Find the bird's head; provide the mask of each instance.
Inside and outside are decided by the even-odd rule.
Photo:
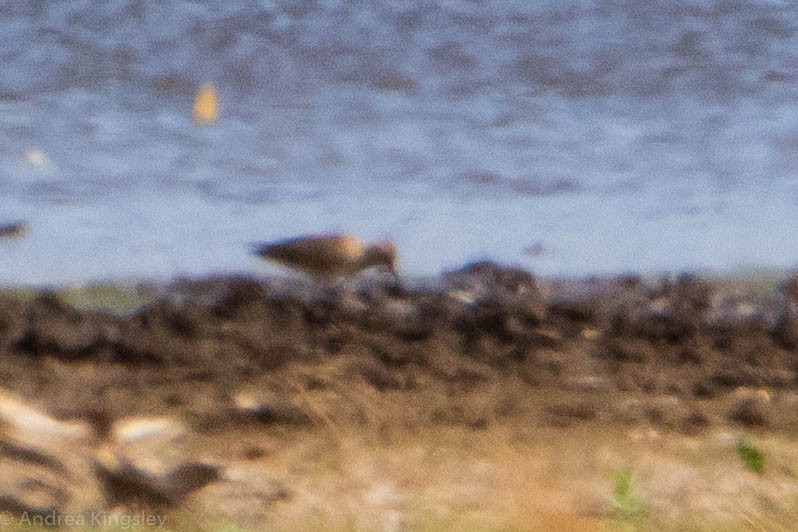
[[[383,266],[387,268],[393,276],[397,277],[396,264],[396,260],[397,254],[396,249],[392,242],[388,241],[382,241],[369,246],[366,250],[364,259],[364,263],[368,266]]]

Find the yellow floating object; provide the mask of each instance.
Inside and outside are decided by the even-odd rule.
[[[196,95],[194,102],[193,115],[195,123],[206,124],[214,122],[218,119],[217,104],[217,92],[211,83],[204,83]]]

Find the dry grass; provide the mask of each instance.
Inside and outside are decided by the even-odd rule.
[[[624,426],[598,417],[563,427],[547,423],[540,406],[560,403],[576,393],[529,386],[509,376],[495,376],[467,387],[420,377],[412,390],[378,390],[365,382],[342,378],[352,361],[343,356],[310,366],[292,365],[274,374],[273,386],[311,420],[310,424],[245,425],[195,438],[195,455],[225,462],[228,477],[191,495],[180,510],[171,514],[166,530],[388,530],[555,530],[696,530],[719,531],[756,530],[794,530],[798,524],[798,443],[788,435],[773,433],[740,434],[716,424],[712,430],[692,436],[655,429],[642,422]],[[763,473],[752,471],[739,456],[739,441],[744,441],[764,456]],[[285,485],[291,496],[270,500],[268,482]],[[254,457],[246,453],[253,448],[261,451]]]
[[[648,440],[636,440],[628,435],[608,434],[599,428],[546,431],[540,434],[522,427],[504,426],[476,432],[465,428],[441,428],[419,431],[408,441],[376,446],[352,433],[340,441],[311,432],[295,439],[290,446],[262,463],[265,469],[291,487],[294,497],[273,506],[268,513],[269,529],[370,530],[595,530],[635,529],[696,530],[790,529],[798,520],[798,488],[791,473],[772,473],[768,479],[749,473],[736,460],[733,447],[718,441],[697,444],[679,437],[658,436]],[[631,470],[631,496],[647,511],[618,512],[613,502],[615,475],[619,467]],[[780,450],[786,441],[768,443],[786,464],[787,456]]]
[[[736,453],[740,434],[720,430],[691,437],[644,428],[611,428],[596,420],[565,428],[542,425],[530,415],[535,397],[524,398],[511,383],[488,382],[460,394],[432,386],[409,393],[401,391],[378,392],[366,385],[303,390],[300,373],[286,376],[287,385],[296,389],[302,407],[314,421],[310,426],[275,430],[257,428],[236,438],[268,439],[271,451],[246,467],[259,468],[263,476],[281,481],[291,490],[291,497],[273,504],[252,520],[240,514],[226,516],[244,529],[259,529],[262,521],[272,530],[791,530],[798,524],[798,442],[777,434],[746,435],[768,460],[764,475],[750,471]],[[439,409],[456,409],[450,424],[429,421]],[[329,366],[330,377],[338,370]]]

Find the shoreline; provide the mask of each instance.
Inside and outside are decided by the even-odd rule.
[[[671,464],[690,457],[691,475],[745,475],[735,449],[748,439],[767,450],[768,477],[783,485],[798,471],[772,468],[772,460],[786,464],[798,447],[786,444],[798,434],[798,277],[710,280],[689,274],[656,279],[629,276],[573,281],[538,279],[521,270],[478,262],[444,276],[424,289],[391,286],[375,278],[348,287],[240,276],[177,280],[167,287],[140,286],[134,296],[117,286],[60,291],[0,291],[0,370],[3,391],[60,420],[83,423],[100,439],[131,419],[176,419],[188,430],[183,444],[189,457],[212,456],[223,471],[259,471],[242,487],[220,476],[168,510],[220,514],[237,523],[257,523],[265,515],[288,530],[303,522],[313,507],[337,524],[341,511],[374,504],[356,494],[343,508],[336,500],[336,478],[356,482],[349,467],[363,460],[390,463],[390,450],[418,465],[435,469],[428,456],[446,448],[439,477],[424,479],[399,467],[394,473],[411,484],[401,495],[407,501],[444,478],[453,480],[469,460],[456,456],[481,456],[505,473],[474,482],[473,490],[497,489],[519,460],[538,489],[552,482],[562,490],[555,506],[514,500],[518,514],[511,521],[521,530],[525,511],[543,523],[564,511],[572,523],[608,524],[624,518],[594,490],[580,500],[580,477],[588,476],[606,491],[606,469],[624,471],[623,448],[635,448],[633,466],[645,474],[640,483],[667,476],[651,453]],[[692,504],[648,486],[657,496],[646,514],[623,510],[657,529],[670,522],[674,507],[685,512],[677,524],[693,518]],[[758,479],[752,494],[763,493],[798,514],[787,497],[798,496],[798,488],[777,493]],[[257,508],[232,502],[240,496],[265,490],[269,481],[275,500]],[[374,528],[399,510],[382,508],[360,528]],[[536,478],[539,466],[564,468],[563,479]],[[692,449],[697,445],[736,464],[702,460]],[[409,501],[400,513],[404,523],[424,522]],[[443,495],[449,514],[431,510],[440,523],[463,502]],[[494,523],[508,501],[491,500]],[[119,495],[123,507],[138,508],[142,502]],[[750,503],[764,516],[770,507],[762,501]],[[711,522],[726,522],[728,515],[713,512]],[[511,483],[495,494],[510,497]],[[322,511],[308,501],[323,497]],[[470,510],[485,502],[470,499]],[[590,448],[592,437],[605,443]]]
[[[113,312],[115,307],[128,308],[140,301],[141,305],[151,302],[160,295],[165,295],[176,286],[216,284],[239,279],[245,279],[279,288],[283,291],[307,292],[316,283],[312,278],[284,270],[277,273],[264,273],[248,270],[193,275],[185,274],[152,278],[146,276],[115,279],[104,279],[100,278],[58,283],[0,283],[0,297],[9,296],[25,300],[42,291],[50,291],[64,296],[79,307],[85,304],[92,305],[96,299],[108,300],[108,310]],[[621,279],[637,279],[650,285],[684,276],[698,277],[725,291],[732,291],[743,294],[777,293],[781,284],[798,274],[798,268],[753,268],[722,270],[690,270],[641,273],[633,271],[579,275],[539,275],[532,269],[517,265],[498,264],[491,261],[478,261],[464,264],[490,263],[502,268],[523,271],[535,279],[542,294],[546,297],[569,297],[597,286],[607,286]],[[400,277],[403,285],[410,290],[421,292],[440,290],[445,276],[459,270],[454,268],[434,275]],[[379,283],[379,276],[366,275],[346,284],[352,289],[356,289]]]
[[[0,291],[0,368],[6,376],[4,388],[46,404],[55,400],[65,415],[81,416],[88,410],[112,419],[132,409],[148,415],[164,411],[183,416],[194,411],[189,397],[170,389],[192,388],[193,375],[202,374],[203,385],[222,397],[208,416],[211,424],[233,410],[237,391],[259,381],[272,387],[275,374],[302,367],[309,373],[334,365],[345,380],[362,381],[378,390],[416,390],[419,380],[444,388],[517,380],[530,389],[574,387],[575,393],[597,394],[613,405],[624,393],[676,396],[685,406],[680,423],[708,416],[693,414],[702,400],[746,388],[798,393],[798,367],[792,361],[798,345],[798,277],[712,280],[687,275],[657,280],[629,276],[571,281],[539,280],[524,271],[488,263],[476,263],[438,278],[437,284],[420,289],[397,287],[372,278],[355,287],[237,276],[176,281],[167,287],[96,285],[76,289]],[[151,401],[131,400],[109,388],[111,375],[124,375],[148,394],[158,389]],[[798,431],[798,413],[766,420],[757,412],[753,425]],[[99,368],[88,383],[74,377],[71,368],[90,364]],[[563,416],[595,418],[592,406],[587,413],[572,412]],[[734,414],[717,417],[717,424],[736,423]],[[606,414],[612,419],[623,417],[615,406]],[[43,382],[53,383],[54,388],[41,389]]]

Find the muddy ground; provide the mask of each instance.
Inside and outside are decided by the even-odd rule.
[[[350,285],[324,286],[304,281],[234,277],[180,280],[166,287],[139,288],[143,305],[121,313],[69,305],[64,296],[52,291],[0,294],[0,381],[4,390],[61,419],[86,419],[101,436],[116,420],[131,416],[172,416],[188,424],[203,452],[224,464],[264,463],[282,471],[280,488],[252,503],[214,508],[213,497],[233,497],[207,487],[187,501],[244,527],[256,528],[274,516],[266,507],[282,504],[284,509],[313,490],[302,481],[313,475],[298,466],[325,459],[301,446],[318,438],[342,447],[356,434],[367,434],[357,442],[373,449],[404,449],[423,438],[433,449],[442,433],[484,441],[489,431],[520,427],[514,438],[546,438],[555,443],[565,433],[588,441],[606,434],[667,434],[686,439],[728,433],[773,434],[788,441],[798,435],[798,277],[777,280],[709,279],[688,275],[648,279],[637,277],[541,281],[522,271],[481,262],[413,287],[373,278]],[[596,501],[567,511],[587,520],[613,518],[611,510]],[[398,510],[375,527],[400,529],[410,521]],[[373,528],[353,518],[342,527]],[[309,516],[296,509],[293,524]],[[513,526],[535,528],[535,523],[513,522]],[[455,515],[459,510],[449,508],[440,515]],[[311,454],[291,455],[301,447]]]

